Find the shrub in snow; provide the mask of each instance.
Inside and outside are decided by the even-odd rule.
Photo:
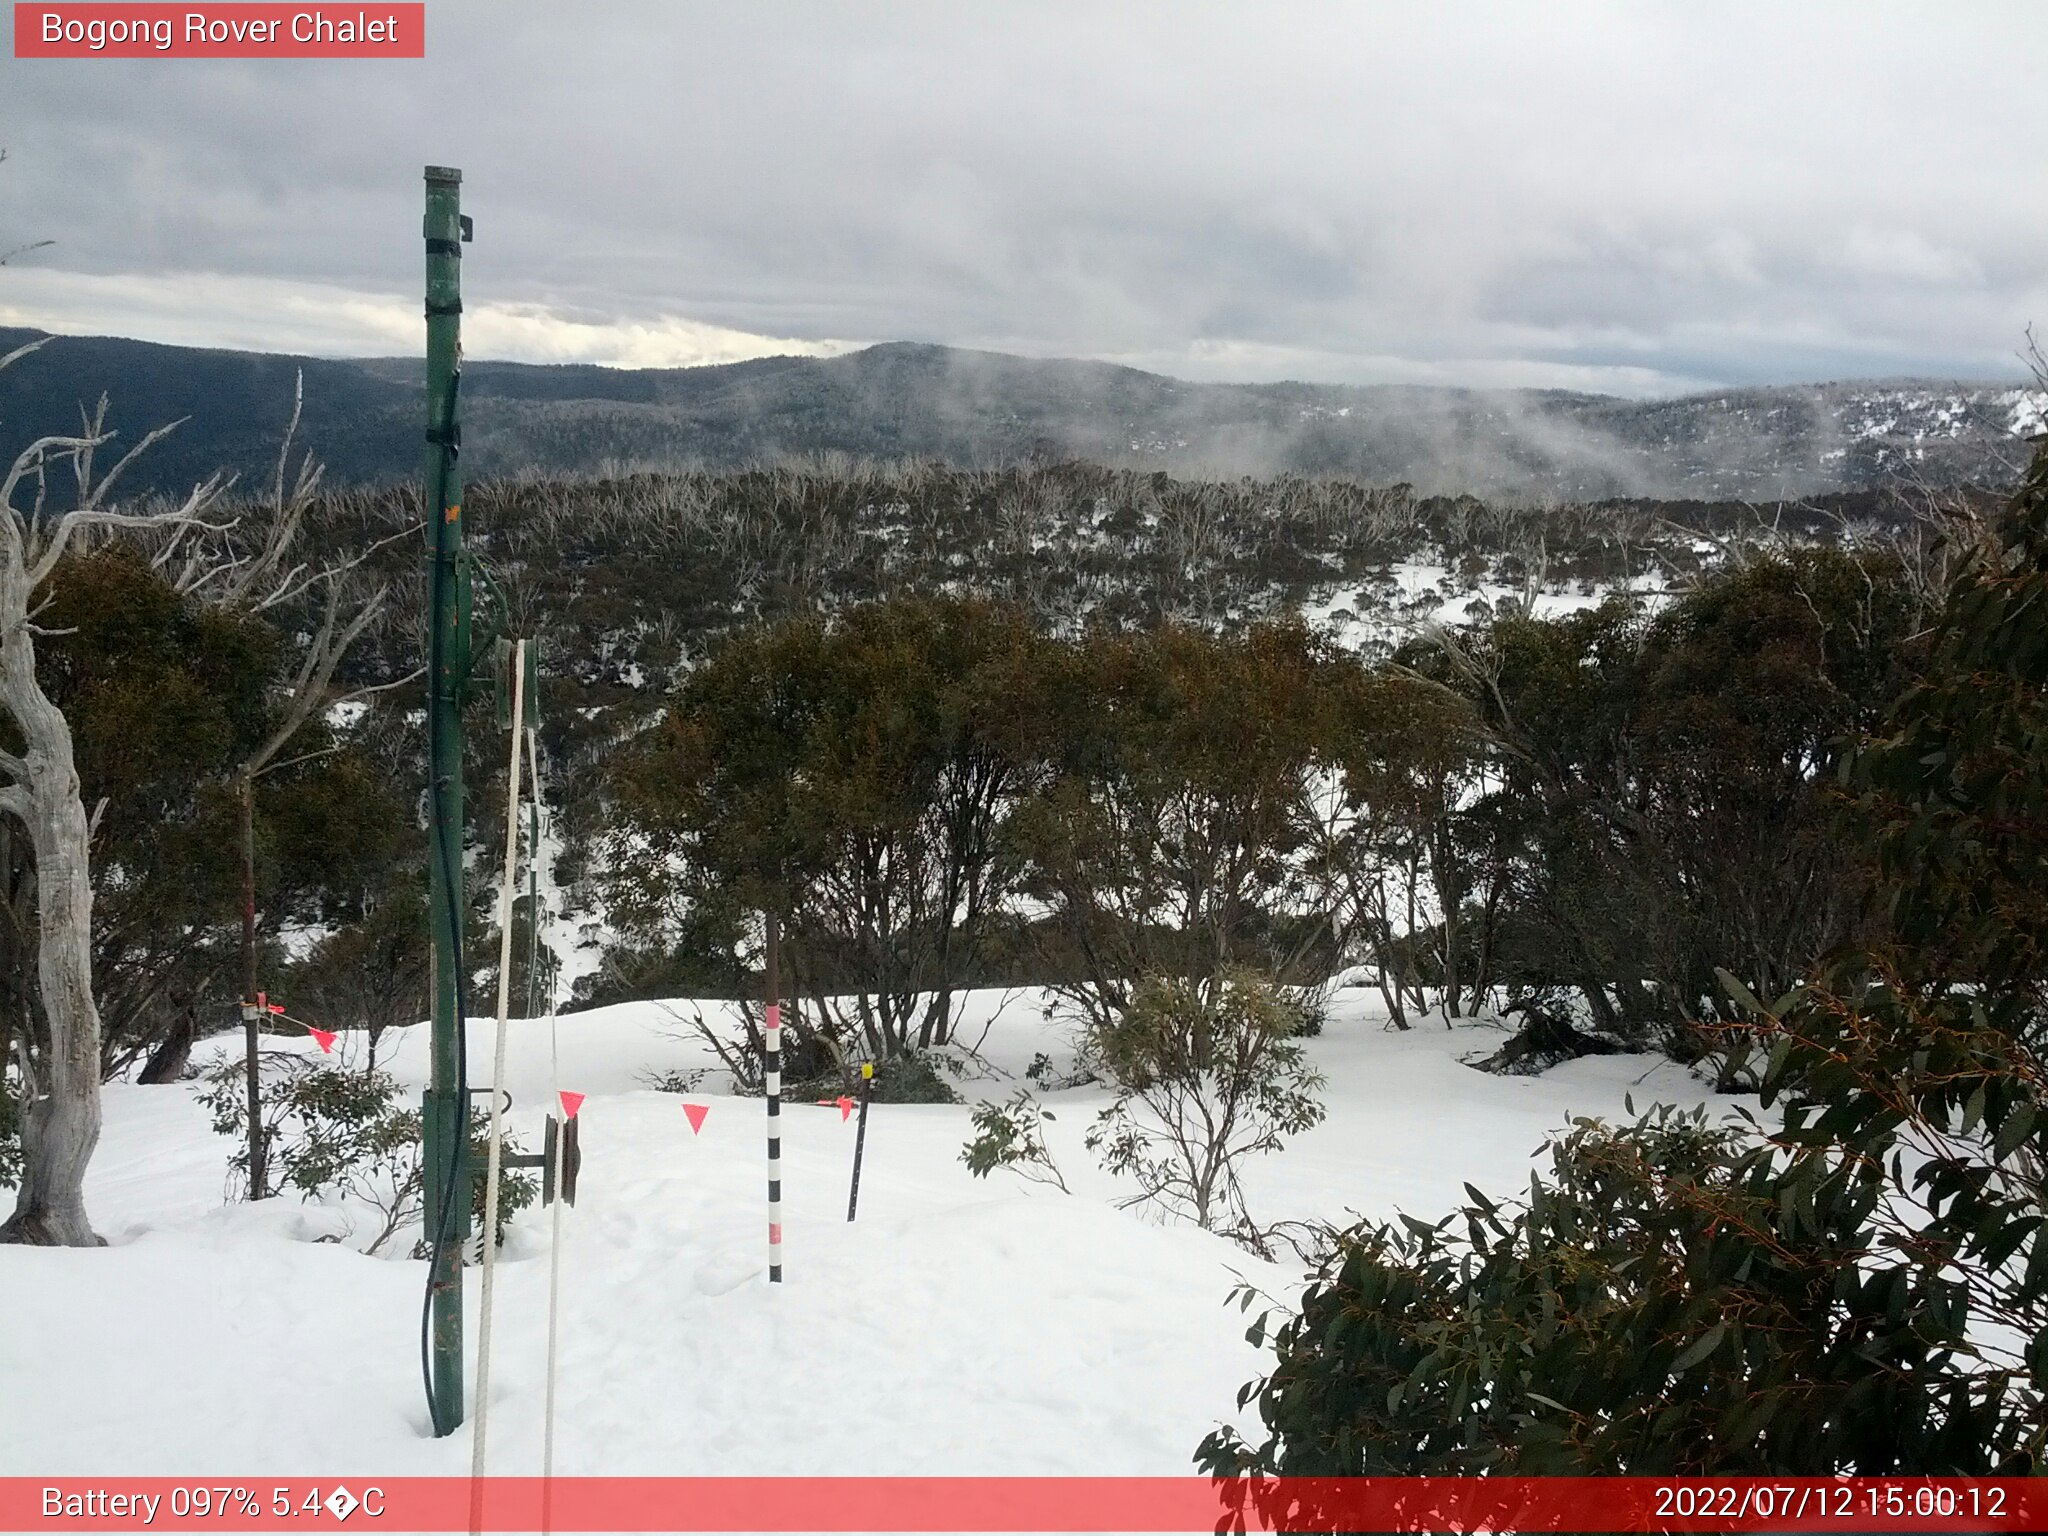
[[[1790,1097],[1781,1128],[1763,1138],[1664,1110],[1619,1130],[1584,1119],[1550,1145],[1551,1167],[1523,1204],[1497,1204],[1468,1185],[1468,1202],[1438,1222],[1367,1223],[1336,1237],[1321,1272],[1274,1336],[1279,1363],[1239,1399],[1256,1402],[1267,1434],[1256,1447],[1221,1429],[1203,1441],[1196,1460],[1215,1476],[1257,1470],[1292,1476],[1412,1475],[2025,1474],[2040,1470],[2048,1421],[2048,1252],[2028,1156],[2039,1158],[2045,1092],[2037,1064],[1997,1031],[1903,1007],[1897,995],[1873,993],[1848,1008],[1812,997],[1773,1025],[1771,1092]],[[1263,1343],[1270,1313],[1248,1335]]]
[[[1279,999],[1292,1013],[1295,1019],[1293,1033],[1300,1037],[1316,1037],[1321,1035],[1328,1020],[1330,987],[1292,987],[1279,993]]]
[[[1026,745],[1049,709],[1039,696],[1045,644],[1022,611],[976,599],[902,597],[740,631],[685,676],[661,718],[622,754],[611,777],[620,812],[608,834],[607,912],[629,946],[731,950],[754,910],[781,915],[781,981],[786,997],[848,1049],[877,1062],[951,1041],[961,992],[985,969],[985,952],[1020,867],[1001,833],[1031,767]]]
[[[695,1093],[708,1073],[708,1068],[673,1068],[663,1070],[649,1070],[640,1074],[640,1081],[655,1091],[678,1094]]]
[[[284,1186],[298,1191],[303,1199],[328,1199],[367,1206],[377,1214],[378,1229],[361,1251],[375,1255],[397,1234],[423,1220],[425,1180],[420,1111],[400,1104],[397,1085],[387,1074],[286,1056],[276,1079],[264,1085],[272,1167]],[[241,1060],[227,1058],[212,1074],[200,1101],[212,1112],[215,1131],[244,1138],[247,1124]],[[502,1242],[509,1219],[539,1198],[539,1181],[517,1170],[500,1168],[497,1241]],[[470,1155],[473,1168],[486,1167],[488,1119],[474,1111],[470,1123]],[[244,1139],[229,1162],[232,1175],[246,1192],[248,1149]],[[484,1179],[472,1179],[472,1224],[480,1224],[484,1213]],[[501,1138],[504,1156],[520,1155],[524,1148],[508,1133]]]
[[[1132,1202],[1148,1201],[1210,1229],[1226,1231],[1262,1253],[1267,1247],[1245,1208],[1239,1177],[1244,1158],[1280,1148],[1284,1136],[1312,1128],[1325,1114],[1314,1095],[1324,1079],[1309,1067],[1295,1037],[1301,1029],[1300,1012],[1259,976],[1234,970],[1207,986],[1177,978],[1150,978],[1137,985],[1128,1011],[1091,1029],[1089,1046],[1118,1089],[1086,1139],[1109,1172],[1136,1176],[1141,1192]]]
[[[870,1093],[872,1102],[903,1104],[949,1104],[961,1102],[958,1094],[941,1073],[937,1054],[914,1051],[877,1061]],[[799,1077],[793,1075],[785,1082],[785,1097],[800,1102],[808,1098],[830,1098],[860,1092],[858,1078],[850,1063],[854,1058],[834,1052],[830,1069]]]
[[[731,1079],[733,1092],[742,1096],[765,1096],[765,1038],[760,1008],[751,1005],[740,1014],[738,1031],[725,1031],[699,1007],[688,1021],[689,1033],[667,1036],[684,1043],[694,1040],[710,1047]],[[781,1066],[785,1096],[794,1096],[801,1084],[837,1072],[843,1054],[835,1043],[814,1025],[801,1007],[786,1006],[782,1013]],[[673,1091],[694,1091],[695,1083],[684,1081],[689,1074],[669,1073],[666,1079],[683,1085]],[[670,1010],[673,1017],[682,1018],[677,1010]]]
[[[876,1064],[871,1094],[872,1101],[880,1103],[959,1103],[961,1097],[939,1070],[940,1058],[931,1053],[915,1052],[883,1060]]]
[[[1002,1105],[986,1101],[977,1106],[971,1118],[977,1135],[964,1147],[961,1158],[975,1177],[984,1177],[999,1167],[1013,1171],[1028,1181],[1050,1184],[1065,1192],[1069,1189],[1043,1138],[1042,1124],[1056,1118],[1042,1108],[1027,1090],[1020,1089]]]
[[[1038,974],[1061,998],[1063,1010],[1093,1026],[1110,1026],[1131,1007],[1133,983],[1145,975],[1192,974],[1210,982],[1228,965],[1254,964],[1285,979],[1321,975],[1336,958],[1326,899],[1309,882],[1303,860],[1314,853],[1304,823],[1304,797],[1331,766],[1331,696],[1354,665],[1296,623],[1265,622],[1225,634],[1173,623],[1131,632],[1090,631],[1059,649],[1039,765],[1006,830],[1024,862],[1023,891],[1043,912],[1033,923]]]
[[[1197,1452],[1210,1473],[1359,1474],[2039,1475],[2048,1463],[2048,1058],[2048,900],[2040,876],[2048,843],[2048,453],[2039,454],[2000,537],[1964,550],[1915,682],[1854,754],[1848,777],[1891,899],[1888,932],[1767,1005],[1724,969],[1721,980],[1779,1122],[1765,1134],[1739,1134],[1665,1112],[1622,1131],[1583,1121],[1552,1145],[1552,1171],[1512,1208],[1468,1188],[1469,1203],[1438,1223],[1366,1224],[1341,1235],[1294,1317],[1279,1326],[1277,1368],[1239,1396],[1257,1402],[1267,1435],[1256,1448],[1219,1429]]]
[[[20,1138],[20,1109],[18,1097],[19,1089],[12,1076],[0,1078],[0,1189],[11,1188],[18,1182],[22,1169],[22,1156]]]

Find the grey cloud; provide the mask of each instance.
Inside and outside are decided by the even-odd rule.
[[[2041,279],[2048,204],[2031,193],[2048,114],[2035,77],[2048,19],[2039,6],[1218,4],[472,4],[433,0],[427,64],[0,61],[0,233],[55,238],[42,264],[87,275],[209,273],[315,282],[410,300],[417,278],[418,169],[427,160],[463,165],[480,233],[469,281],[503,302],[634,324],[674,317],[768,336],[856,342],[900,338],[1132,361],[1192,376],[1460,382],[1607,380],[1617,389],[1889,371],[2010,375],[2023,326],[2048,316]]]

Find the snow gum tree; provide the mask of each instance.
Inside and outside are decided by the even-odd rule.
[[[979,601],[930,599],[863,605],[830,622],[809,616],[739,634],[685,680],[664,720],[629,755],[616,776],[625,824],[613,840],[614,916],[628,933],[664,945],[715,916],[774,909],[782,916],[784,973],[810,1025],[882,1062],[950,1040],[958,990],[978,975],[992,928],[1017,878],[1003,830],[1032,768],[1017,733],[1046,712],[1035,700],[1042,643],[1019,612]]]
[[[1239,635],[1219,636],[1177,624],[1134,634],[1089,633],[1067,649],[1044,772],[1018,809],[1014,837],[1027,862],[1023,889],[1047,911],[1046,932],[1057,946],[1046,968],[1055,990],[1090,1027],[1111,1029],[1130,1007],[1134,986],[1147,974],[1196,978],[1207,997],[1227,969],[1250,966],[1292,982],[1328,963],[1329,915],[1303,868],[1309,844],[1301,812],[1310,784],[1329,769],[1327,695],[1345,664],[1297,625],[1260,624]]]
[[[106,503],[124,470],[168,428],[147,435],[103,476],[94,476],[93,452],[107,442],[105,402],[77,436],[41,437],[16,456],[0,483],[0,702],[7,738],[0,750],[0,812],[25,830],[36,867],[37,981],[49,1049],[24,1084],[27,1101],[21,1117],[23,1168],[14,1213],[0,1230],[0,1240],[64,1246],[98,1245],[84,1206],[83,1179],[100,1132],[101,1021],[94,995],[91,960],[92,888],[89,865],[90,821],[83,801],[69,723],[41,686],[36,667],[36,594],[81,531],[93,527],[150,527],[192,522],[220,491],[218,479],[201,483],[177,508],[145,513],[113,511]],[[60,467],[69,467],[76,492],[68,508],[53,511],[48,500]],[[39,341],[0,358],[0,368],[11,365],[39,345]]]

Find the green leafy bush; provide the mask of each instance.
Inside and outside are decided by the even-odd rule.
[[[941,1058],[926,1052],[909,1052],[876,1063],[870,1096],[873,1102],[899,1104],[951,1104],[960,1102],[960,1095],[942,1073],[938,1064]]]
[[[1722,970],[1742,1044],[1777,1123],[1720,1128],[1664,1111],[1623,1130],[1583,1121],[1557,1141],[1526,1202],[1504,1207],[1468,1186],[1468,1203],[1440,1222],[1369,1223],[1337,1235],[1297,1314],[1278,1325],[1276,1369],[1239,1398],[1256,1402],[1267,1433],[1255,1447],[1220,1429],[1196,1453],[1211,1473],[1829,1474],[2038,1475],[2048,1452],[2048,1068],[2043,956],[2048,954],[2048,758],[2048,454],[2041,454],[1999,534],[1964,552],[1916,680],[1845,767],[1892,895],[1890,931],[1767,1004]]]
[[[1020,1089],[1003,1105],[983,1101],[974,1111],[971,1119],[977,1135],[964,1147],[961,1158],[975,1177],[985,1177],[999,1167],[1013,1171],[1028,1181],[1051,1184],[1065,1192],[1069,1187],[1044,1141],[1042,1125],[1055,1119],[1027,1090]]]
[[[1323,1082],[1294,1041],[1302,1023],[1298,1011],[1261,977],[1231,970],[1210,987],[1180,978],[1150,978],[1139,984],[1125,1013],[1092,1026],[1088,1047],[1118,1088],[1086,1140],[1109,1172],[1135,1175],[1141,1188],[1134,1201],[1151,1201],[1206,1228],[1226,1231],[1263,1253],[1265,1244],[1244,1206],[1239,1170],[1245,1157],[1278,1149],[1284,1137],[1319,1124],[1325,1112],[1313,1095]]]
[[[1324,1270],[1274,1335],[1279,1364],[1240,1399],[1257,1399],[1267,1438],[1255,1448],[1220,1430],[1204,1441],[1197,1458],[1213,1474],[1257,1469],[1290,1475],[1884,1473],[1958,1476],[2032,1471],[2041,1461],[2048,1345],[2048,1263],[2036,1170],[2048,1119],[2039,1069],[1994,1031],[1904,1007],[1896,993],[1870,991],[1848,1009],[1809,995],[1772,1026],[1770,1093],[1787,1095],[1783,1124],[1766,1138],[1662,1110],[1628,1128],[1581,1121],[1551,1145],[1551,1168],[1521,1204],[1499,1205],[1468,1185],[1468,1203],[1440,1222],[1368,1223],[1336,1237]],[[1249,1335],[1262,1343],[1270,1314]]]
[[[270,1125],[272,1165],[282,1185],[306,1198],[346,1199],[368,1205],[378,1213],[380,1225],[362,1251],[376,1254],[396,1235],[423,1220],[425,1187],[420,1110],[400,1103],[398,1086],[387,1074],[285,1056],[273,1080],[265,1083],[266,1120]],[[240,1060],[228,1059],[213,1071],[200,1101],[212,1112],[215,1131],[239,1139],[229,1167],[247,1185],[246,1101]],[[500,1167],[497,1241],[501,1243],[511,1218],[539,1199],[539,1181],[522,1171]],[[469,1157],[478,1174],[471,1182],[473,1226],[482,1224],[489,1122],[484,1112],[471,1112]],[[501,1138],[504,1156],[522,1155],[523,1147],[507,1133]],[[413,1255],[424,1256],[424,1238]]]

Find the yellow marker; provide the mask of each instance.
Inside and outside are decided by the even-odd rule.
[[[874,1072],[873,1062],[864,1062],[862,1066],[862,1077],[868,1079],[872,1079]]]

